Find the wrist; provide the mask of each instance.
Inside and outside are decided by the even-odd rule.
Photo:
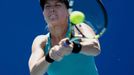
[[[53,63],[55,61],[50,57],[49,53],[48,53],[45,58],[45,60],[49,63]]]
[[[80,52],[82,48],[81,44],[79,43],[81,42],[77,42],[73,41],[72,44],[73,42],[73,48],[72,53],[76,53],[74,54],[80,53]]]

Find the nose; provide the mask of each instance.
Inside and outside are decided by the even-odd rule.
[[[55,12],[55,7],[53,5],[50,9],[50,12]]]
[[[52,8],[51,7],[50,12],[54,12],[54,8]]]

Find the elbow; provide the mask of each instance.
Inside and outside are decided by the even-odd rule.
[[[96,47],[91,47],[93,48],[89,48],[91,49],[85,52],[87,53],[84,53],[88,56],[98,56],[101,52],[100,48]]]
[[[34,65],[29,68],[30,70],[30,75],[31,75],[31,74],[34,70],[35,69],[35,65]]]
[[[30,67],[29,65],[29,69],[30,75],[34,75],[33,72],[34,65],[33,67]]]
[[[93,42],[93,50],[94,56],[98,56],[101,52],[100,46],[98,41],[96,42],[97,41]]]
[[[30,75],[40,75],[42,74],[38,74],[38,73],[37,69],[36,64],[30,68]]]
[[[42,68],[39,63],[36,62],[36,63],[29,65],[30,73],[30,75],[45,75],[43,74],[47,71],[43,69]]]
[[[36,64],[30,63],[29,61],[29,67],[30,75],[36,75],[35,70],[36,68]]]
[[[93,56],[98,56],[101,52],[100,48],[96,48],[96,46],[93,50]]]

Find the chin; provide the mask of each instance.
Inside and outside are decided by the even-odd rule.
[[[49,24],[53,26],[60,25],[59,21],[53,21],[49,22]]]

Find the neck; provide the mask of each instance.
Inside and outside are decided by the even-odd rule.
[[[56,26],[56,27],[49,28],[51,34],[51,43],[53,47],[54,45],[58,44],[61,41],[61,39],[65,38],[66,35],[66,32],[67,32],[67,25],[65,25],[66,26],[62,25],[62,26]],[[64,27],[63,27],[64,26]]]

